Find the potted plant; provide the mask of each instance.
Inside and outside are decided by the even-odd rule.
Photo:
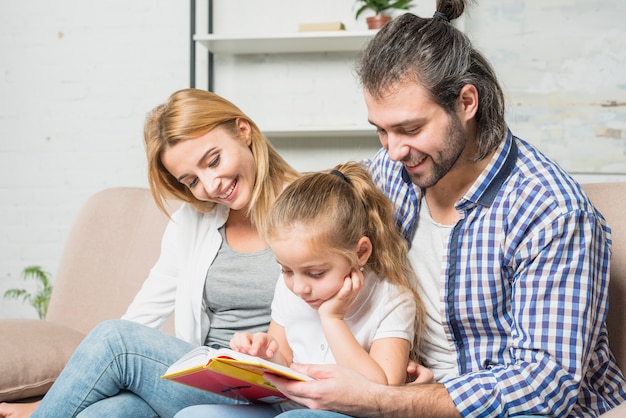
[[[39,319],[45,319],[52,290],[52,286],[50,280],[50,274],[42,270],[41,266],[30,266],[23,269],[22,274],[23,280],[34,279],[38,282],[36,292],[32,293],[24,289],[9,289],[4,294],[4,298],[13,299],[22,298],[22,302],[27,302],[36,309]]]
[[[391,16],[383,13],[384,12],[390,9],[395,9],[408,10],[411,5],[413,0],[357,0],[357,4],[361,5],[356,12],[355,19],[358,19],[362,12],[368,9],[374,11],[374,16],[371,16],[366,19],[369,29],[378,29],[391,20]]]

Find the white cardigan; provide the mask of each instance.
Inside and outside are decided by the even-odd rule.
[[[153,328],[161,328],[172,314],[175,313],[175,324],[176,336],[195,345],[201,345],[208,332],[210,325],[203,298],[206,274],[221,245],[222,239],[218,230],[227,220],[229,209],[223,205],[217,205],[210,213],[200,213],[188,204],[184,204],[172,216],[162,237],[160,257],[151,270],[147,279],[122,318],[140,323]]]

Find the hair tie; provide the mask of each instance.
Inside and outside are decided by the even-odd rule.
[[[437,11],[435,11],[433,15],[433,18],[438,18],[445,21],[449,23],[450,21],[450,20],[444,13]]]
[[[334,169],[330,171],[330,175],[331,174],[335,175],[345,181],[346,183],[351,184],[348,178],[340,171],[338,170]]]

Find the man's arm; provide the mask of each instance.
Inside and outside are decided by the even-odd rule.
[[[450,417],[458,418],[460,415],[443,385],[439,384],[417,384],[402,386],[387,386],[373,383],[357,372],[337,365],[301,365],[293,364],[292,368],[313,377],[313,381],[302,382],[284,379],[268,374],[265,377],[278,388],[292,399],[312,409],[330,410],[350,415],[367,416],[402,417],[412,416],[445,418]]]

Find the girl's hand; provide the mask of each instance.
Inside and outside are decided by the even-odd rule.
[[[407,383],[421,384],[426,383],[435,383],[434,376],[433,372],[429,369],[413,360],[409,360],[407,368]]]
[[[345,277],[343,285],[335,295],[321,304],[318,310],[318,314],[322,317],[322,316],[339,319],[343,320],[347,311],[358,295],[362,288],[364,280],[363,272],[352,269],[349,275]]]
[[[259,332],[257,333],[235,333],[230,342],[230,347],[235,351],[271,360],[275,356],[278,351],[278,342],[273,337],[266,333]]]

